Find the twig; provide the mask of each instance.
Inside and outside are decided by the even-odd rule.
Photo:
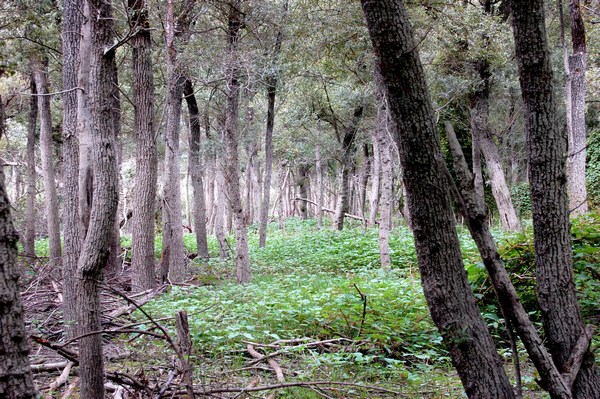
[[[362,293],[358,286],[354,283],[353,285],[359,294],[360,295],[363,306],[361,321],[358,333],[356,337],[357,338],[359,338],[362,332],[366,317],[367,303],[367,295]]]

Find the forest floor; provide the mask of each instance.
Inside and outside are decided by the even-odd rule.
[[[250,227],[250,253],[253,281],[243,286],[236,284],[234,260],[189,261],[193,275],[187,284],[169,287],[149,301],[140,296],[132,300],[145,303],[139,310],[124,299],[126,287],[115,282],[104,294],[106,329],[116,332],[105,335],[106,369],[112,373],[110,397],[134,398],[132,386],[152,387],[142,397],[152,397],[164,387],[166,397],[185,394],[185,385],[180,374],[182,359],[193,367],[192,380],[198,397],[227,398],[462,398],[464,392],[439,335],[431,321],[420,286],[415,251],[410,232],[402,227],[395,228],[391,237],[393,269],[385,272],[379,265],[377,231],[354,225],[340,232],[327,228],[318,230],[314,221],[288,220],[283,231],[271,225],[266,248],[259,250],[257,232]],[[508,374],[515,383],[514,356],[473,242],[461,231],[461,243],[467,271],[485,318],[496,340]],[[599,231],[600,218],[595,217],[573,229],[582,246],[584,269],[593,268],[592,277],[577,275],[587,318],[596,318],[600,283],[597,272],[600,238],[593,235]],[[61,328],[55,290],[50,286],[36,291],[36,301],[29,297],[28,323],[34,335],[60,341]],[[518,269],[519,289],[526,305],[530,302],[531,258],[527,261],[531,244],[528,234],[505,236],[498,232],[497,237],[509,268]],[[55,370],[36,373],[37,383],[52,397],[63,397],[73,378],[59,388],[50,387],[64,367],[64,359],[52,350],[35,345],[33,361],[39,363],[59,362]],[[518,349],[524,398],[544,398],[535,381],[536,375],[521,345]],[[181,309],[187,312],[192,350],[189,356],[179,351],[175,315]],[[190,234],[185,236],[186,251],[195,254],[195,238]],[[210,253],[217,256],[216,240],[210,239]],[[41,268],[32,281],[38,280],[46,272]],[[131,243],[125,236],[121,243],[126,250]]]

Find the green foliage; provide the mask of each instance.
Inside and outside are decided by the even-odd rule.
[[[529,187],[528,183],[522,183],[517,185],[516,185],[511,188],[511,197],[516,211],[521,219],[531,217],[531,201],[530,196]]]
[[[589,205],[594,208],[600,209],[600,130],[593,130],[588,134],[587,153],[586,178],[587,182],[587,189]]]

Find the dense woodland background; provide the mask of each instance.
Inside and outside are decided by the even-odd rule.
[[[3,341],[19,341],[21,346],[8,353],[22,354],[29,341],[37,389],[49,397],[137,397],[263,395],[294,398],[369,397],[517,397],[590,398],[600,394],[600,379],[592,353],[598,342],[591,326],[598,323],[600,225],[600,1],[468,1],[230,0],[125,0],[1,1],[0,6],[0,144],[4,178],[2,201],[2,255],[5,303],[2,328]],[[0,370],[0,397],[34,398],[27,364],[7,362]],[[25,312],[17,304],[17,279]],[[24,375],[22,385],[6,376]]]

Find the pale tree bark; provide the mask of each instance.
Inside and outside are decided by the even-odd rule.
[[[297,169],[296,183],[298,187],[298,193],[299,197],[304,199],[308,199],[308,187],[309,183],[308,170],[308,165],[304,164],[300,164]],[[308,219],[308,205],[306,201],[299,201],[299,211],[301,219],[305,220]]]
[[[76,334],[75,323],[77,316],[76,296],[77,286],[76,278],[77,264],[81,247],[79,209],[79,144],[77,135],[78,113],[78,93],[74,90],[78,85],[78,64],[83,0],[64,0],[63,7],[62,54],[63,68],[63,87],[65,91],[62,96],[63,106],[62,143],[63,163],[63,223],[64,254],[62,262],[63,292],[63,318],[68,338],[74,338]]]
[[[226,155],[224,171],[227,188],[227,193],[230,211],[232,215],[236,239],[236,255],[237,279],[238,283],[243,284],[250,282],[252,275],[250,270],[248,250],[247,231],[240,191],[238,150],[239,132],[238,128],[240,85],[238,51],[240,32],[243,22],[243,16],[241,10],[242,0],[234,0],[229,3],[228,26],[227,36],[228,44],[227,84],[225,114],[225,149]]]
[[[569,205],[572,216],[583,214],[588,211],[586,180],[586,149],[587,139],[585,117],[585,74],[587,66],[586,34],[579,0],[569,0],[570,23],[573,54],[569,56],[565,38],[562,0],[558,1],[561,23],[561,35],[565,67],[567,77],[566,88],[566,98],[568,129],[568,148],[569,154],[567,165]]]
[[[36,182],[37,174],[35,168],[35,147],[38,109],[37,108],[37,97],[32,95],[30,99],[30,106],[26,153],[27,175],[27,194],[25,232],[23,242],[23,251],[25,255],[31,257],[31,262],[35,256],[35,246],[36,202],[36,193],[37,195]],[[30,90],[32,94],[36,94],[36,89],[34,76],[32,75],[30,81]]]
[[[337,230],[343,230],[345,214],[349,212],[349,178],[355,156],[355,138],[358,130],[359,124],[362,118],[363,110],[363,106],[357,106],[354,110],[353,117],[345,129],[343,138],[341,144],[341,150],[340,169],[338,173],[338,195],[334,218],[334,225]]]
[[[404,3],[398,0],[362,0],[362,5],[384,83],[392,122],[390,126],[399,149],[404,181],[408,195],[408,203],[411,213],[416,248],[423,289],[433,320],[443,337],[468,398],[514,398],[513,391],[492,338],[480,313],[469,285],[461,256],[459,240],[456,232],[449,190],[441,164],[442,160],[440,144],[425,80],[425,74],[416,50],[417,48]]]
[[[33,399],[37,397],[28,358],[29,349],[27,332],[25,328],[23,310],[18,284],[21,274],[17,264],[17,248],[18,236],[13,224],[10,212],[11,206],[5,188],[3,167],[0,167],[0,299],[0,351],[2,358],[0,365],[0,397],[8,399]],[[2,129],[0,129],[0,139],[2,136]],[[4,125],[2,120],[0,125]]]
[[[115,49],[107,51],[113,44],[113,23],[111,2],[106,0],[88,0],[89,9],[91,41],[89,87],[89,98],[91,115],[90,126],[93,139],[93,164],[94,174],[92,203],[88,228],[78,264],[77,277],[79,282],[77,295],[78,309],[78,333],[84,334],[101,329],[99,291],[99,284],[109,256],[109,251],[118,203],[118,191],[115,146],[114,101],[112,88]],[[81,396],[87,399],[104,399],[104,366],[102,348],[102,338],[100,334],[93,334],[79,339],[80,378]]]
[[[323,171],[321,151],[321,145],[319,141],[317,141],[315,149],[316,165],[316,176],[317,184],[316,193],[317,211],[317,215],[318,227],[320,230],[323,226],[323,212],[324,200]]]
[[[517,231],[521,229],[520,222],[512,202],[505,176],[497,145],[494,141],[489,121],[490,71],[490,66],[488,60],[480,59],[476,65],[481,83],[480,87],[471,94],[470,109],[472,134],[474,143],[473,154],[479,149],[485,160],[488,175],[492,191],[498,210],[502,228],[508,231]],[[478,180],[476,160],[474,160],[475,187],[483,199],[483,193]]]
[[[132,225],[132,292],[138,292],[154,288],[156,284],[155,258],[155,229],[154,218],[157,184],[158,154],[156,144],[154,121],[154,89],[152,63],[152,45],[146,0],[129,0],[128,5],[130,9],[134,26],[139,31],[131,38],[132,54],[132,82],[136,132],[136,174],[134,180],[134,187]]]
[[[517,59],[524,106],[529,156],[529,178],[531,195],[538,292],[538,298],[549,348],[557,368],[562,371],[585,327],[578,306],[572,271],[572,257],[565,157],[567,140],[559,123],[553,87],[553,77],[546,35],[544,5],[543,0],[510,1]],[[600,381],[592,353],[588,351],[573,387],[573,398],[585,398],[600,397]]]
[[[55,172],[53,156],[52,123],[49,91],[48,86],[48,61],[47,60],[37,60],[33,62],[33,72],[36,84],[40,127],[40,148],[45,195],[45,204],[48,229],[50,264],[56,267],[61,264],[61,252],[60,229],[58,201],[58,196],[56,187]]]
[[[280,230],[284,230],[285,206],[284,208],[286,186],[287,178],[290,172],[286,172],[287,161],[282,161],[280,165],[278,176],[278,182],[279,188],[278,201],[276,200],[278,207],[278,226]]]
[[[218,242],[220,259],[225,260],[228,256],[228,245],[225,232],[224,225],[226,197],[225,191],[226,189],[225,184],[225,179],[223,175],[223,166],[220,165],[217,169],[216,174],[216,179],[215,188],[217,192],[216,199],[216,205],[214,227],[216,237]]]
[[[381,180],[381,161],[380,150],[378,144],[378,129],[376,128],[371,131],[371,139],[373,151],[373,159],[371,167],[371,190],[369,196],[369,226],[374,226],[377,222],[377,216],[379,211]]]
[[[164,178],[164,208],[163,215],[167,217],[163,234],[163,252],[168,251],[167,259],[163,258],[163,262],[168,261],[169,279],[174,282],[182,282],[186,277],[186,267],[183,242],[181,190],[180,183],[179,138],[184,78],[179,69],[177,57],[178,53],[175,43],[176,37],[186,39],[189,33],[190,16],[195,0],[186,0],[176,19],[173,0],[168,0],[167,5],[167,11],[165,28],[166,32],[167,68],[167,87],[166,116]]]
[[[373,162],[372,155],[370,154],[368,144],[364,142],[363,147],[363,154],[364,160],[359,172],[358,181],[359,185],[358,190],[358,210],[357,214],[364,218],[365,218],[365,210],[367,195],[367,189],[369,177],[370,172],[372,168],[371,166]]]
[[[471,118],[472,156],[472,167],[475,190],[482,199],[484,196],[484,186],[482,166],[481,157],[481,149],[480,136],[477,134],[475,134],[476,126],[474,126],[475,118]]]
[[[266,237],[269,214],[272,173],[273,155],[273,148],[272,139],[274,127],[276,93],[277,91],[278,76],[275,73],[266,79],[268,107],[267,108],[267,121],[265,137],[265,169],[263,181],[263,194],[260,211],[259,242],[259,248],[264,248],[266,244]],[[281,27],[277,33],[273,54],[273,62],[276,67],[283,38],[283,33]],[[288,8],[288,1],[286,0],[283,5],[283,17],[286,16]]]
[[[193,192],[193,207],[194,229],[196,240],[198,256],[205,259],[209,258],[207,239],[206,218],[205,192],[204,187],[204,167],[200,150],[201,138],[200,113],[192,85],[190,80],[186,80],[184,87],[184,94],[188,108],[190,132],[189,145],[189,171],[191,176]]]

